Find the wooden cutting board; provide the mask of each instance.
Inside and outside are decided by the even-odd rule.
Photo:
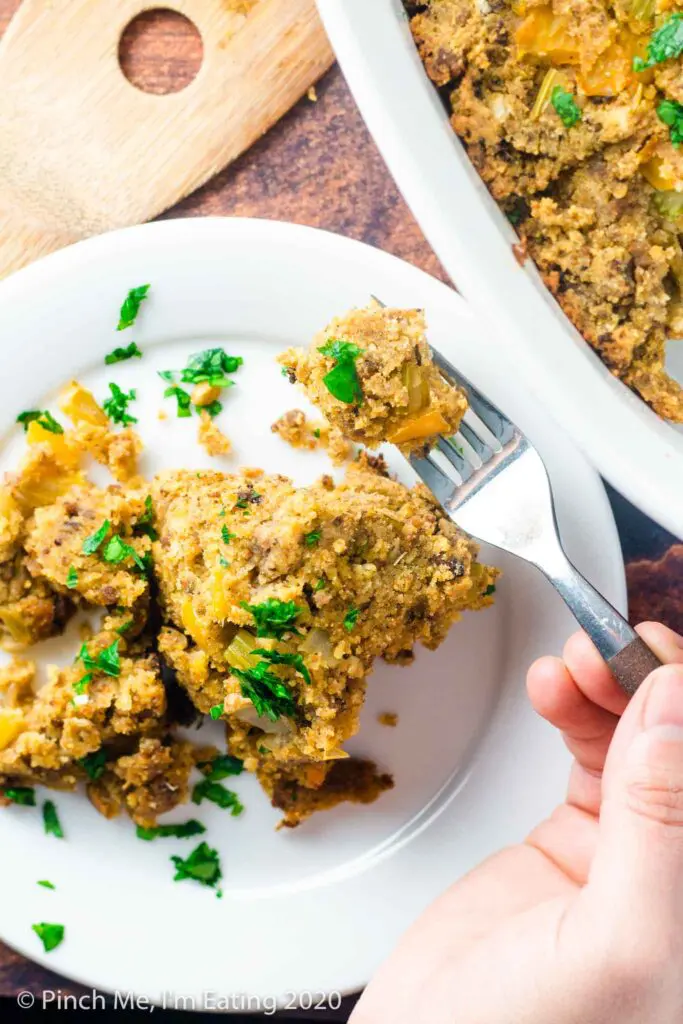
[[[157,96],[142,92],[125,79],[118,62],[119,41],[126,27],[140,12],[165,5],[142,0],[24,0],[0,44],[0,278],[50,251],[88,236],[151,219],[191,192],[236,158],[281,117],[330,66],[334,58],[316,11],[315,0],[256,0],[247,14],[242,0],[173,0],[172,8],[188,17],[200,31],[204,47],[203,65],[194,81],[181,92]]]

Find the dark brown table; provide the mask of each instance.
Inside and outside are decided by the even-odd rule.
[[[404,203],[362,121],[338,68],[332,69],[317,87],[317,102],[304,98],[284,119],[236,163],[165,216],[179,217],[210,215],[258,217],[292,221],[323,228],[359,239],[400,256],[444,280],[449,280]],[[654,617],[683,632],[683,546],[637,511],[621,497],[610,490],[627,566],[632,622]],[[131,74],[161,92],[182,74],[197,56],[196,46],[180,25],[151,12],[129,36],[130,51],[126,60]],[[37,966],[0,944],[0,997],[15,997],[22,989],[38,994],[45,988],[61,988],[63,992],[79,992],[79,988]],[[4,30],[21,0],[0,0],[0,36]],[[347,1012],[316,1014],[315,1019],[346,1020]]]

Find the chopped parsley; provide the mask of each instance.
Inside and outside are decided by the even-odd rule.
[[[565,127],[571,127],[578,123],[582,118],[582,112],[573,95],[558,84],[553,90],[551,96],[551,103]]]
[[[111,392],[111,397],[106,399],[102,405],[103,410],[113,423],[125,426],[138,422],[136,418],[128,414],[127,410],[129,403],[136,399],[136,392],[133,388],[130,392],[124,392],[116,383],[110,383],[109,388]]]
[[[27,432],[30,423],[35,421],[46,431],[56,434],[63,434],[65,429],[57,422],[49,411],[32,410],[21,413],[17,417],[16,422],[21,423]]]
[[[55,890],[56,886],[48,880],[39,880],[37,883],[38,885],[51,890]]]
[[[188,418],[192,416],[191,405],[191,398],[188,392],[176,385],[172,385],[164,391],[164,398],[175,397],[177,404],[177,418]]]
[[[321,537],[321,532],[318,530],[306,534],[304,539],[306,546],[311,547],[315,546],[320,541]]]
[[[241,602],[241,607],[250,612],[254,619],[257,629],[256,637],[267,637],[280,639],[285,632],[298,633],[294,627],[295,621],[303,609],[292,601],[284,602],[275,598],[270,598],[264,602],[256,605],[250,605],[245,602]]]
[[[314,592],[318,592],[326,588],[326,581],[324,578],[320,578],[317,582],[314,588]]]
[[[129,631],[134,624],[134,620],[132,618],[126,622],[121,625],[114,630],[120,635],[122,635]]]
[[[96,781],[101,777],[105,770],[107,755],[104,749],[101,749],[78,760],[78,762],[85,771],[88,777],[92,781]]]
[[[217,805],[222,809],[229,809],[232,816],[238,816],[243,812],[244,808],[236,793],[227,789],[219,782],[212,781],[207,777],[195,785],[192,796],[193,803],[200,805],[205,799]]]
[[[219,704],[211,707],[209,713],[212,720],[217,720],[221,717],[224,712],[224,704]]]
[[[231,668],[231,673],[240,680],[240,686],[242,695],[251,701],[259,717],[266,717],[275,722],[281,717],[295,718],[297,709],[293,693],[288,685],[270,670],[268,662],[262,659],[255,667],[245,670]]]
[[[22,806],[36,807],[35,793],[34,789],[30,787],[10,787],[2,789],[2,794],[13,803]]]
[[[652,35],[647,46],[647,60],[637,55],[633,59],[633,68],[636,72],[640,72],[671,59],[677,58],[683,54],[683,13],[673,13]]]
[[[214,849],[210,848],[206,842],[202,842],[186,859],[176,856],[170,857],[176,869],[174,881],[185,880],[193,880],[210,887],[216,887],[222,878],[222,874],[218,852]]]
[[[64,839],[64,834],[60,823],[55,804],[51,801],[46,801],[43,805],[42,813],[43,813],[44,830],[46,835],[52,835],[57,838]]]
[[[135,565],[141,572],[146,572],[149,566],[145,558],[141,557],[136,550],[118,535],[114,535],[108,542],[102,553],[102,557],[105,562],[112,564],[120,564],[128,558],[132,558]]]
[[[133,358],[142,358],[142,354],[136,342],[132,342],[126,347],[118,347],[106,356],[104,361],[107,366]]]
[[[126,298],[121,307],[119,321],[117,327],[117,331],[122,331],[132,326],[136,320],[143,300],[145,300],[150,289],[150,285],[147,284],[130,289]]]
[[[496,586],[493,584],[489,584],[484,592],[484,596],[489,596],[493,595],[496,591]]]
[[[69,589],[75,589],[78,584],[78,574],[73,564],[69,569],[67,574],[66,583],[66,587]]]
[[[184,823],[159,825],[152,827],[137,826],[136,831],[137,838],[147,841],[151,841],[157,838],[189,838],[206,833],[206,827],[197,820],[191,819]]]
[[[31,926],[33,931],[37,934],[43,944],[45,952],[49,952],[58,947],[63,940],[65,932],[65,927],[61,924],[50,923],[42,922]]]
[[[180,382],[195,384],[206,382],[213,387],[225,388],[233,386],[234,382],[226,375],[234,373],[243,363],[243,358],[227,355],[221,347],[202,351],[192,356],[188,359],[186,368],[180,372]]]
[[[657,116],[664,124],[668,126],[670,138],[672,143],[675,148],[679,148],[683,140],[683,105],[675,100],[666,99],[661,102],[657,108]]]
[[[221,529],[221,536],[224,543],[229,544],[232,539],[235,539],[236,535],[231,533],[226,525],[223,525]]]
[[[263,659],[273,664],[279,664],[293,667],[304,679],[307,685],[311,683],[311,679],[310,674],[304,662],[303,657],[300,653],[282,653],[277,651],[257,648],[250,653],[257,654]]]
[[[332,396],[347,404],[361,404],[363,399],[362,390],[355,363],[363,351],[355,344],[338,339],[329,339],[325,344],[317,349],[320,353],[334,360],[335,365],[323,378],[323,382]]]
[[[136,532],[146,535],[153,541],[158,540],[158,535],[153,525],[153,515],[154,515],[151,495],[147,495],[144,502],[145,510],[143,514],[136,521],[134,528]]]
[[[230,566],[230,562],[222,556],[219,556],[219,563],[222,567],[226,568]]]
[[[213,782],[220,781],[228,777],[240,775],[243,771],[243,761],[235,756],[227,755],[219,755],[212,760],[204,762],[199,762],[197,766],[209,781]]]
[[[320,439],[321,435],[321,430],[320,428],[316,428],[313,430],[313,434],[316,439]]]
[[[259,745],[258,750],[258,752],[264,755],[271,753],[270,749],[262,745]]]
[[[357,622],[360,613],[360,609],[351,607],[347,612],[344,618],[343,623],[344,628],[349,632],[353,630]]]
[[[83,644],[76,660],[80,660],[88,672],[99,672],[114,677],[120,676],[119,638],[110,645],[98,653],[94,658],[89,654],[86,644]]]
[[[88,555],[95,554],[104,541],[111,527],[111,522],[107,519],[102,524],[99,529],[85,540],[82,547],[82,553]]]
[[[215,400],[206,406],[196,407],[200,412],[207,412],[210,417],[213,418],[221,412],[223,407],[221,401]]]

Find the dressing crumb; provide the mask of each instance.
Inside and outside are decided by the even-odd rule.
[[[316,103],[318,98],[317,93],[315,86],[311,86],[308,90],[307,97],[311,103]]]
[[[168,415],[166,411],[164,409],[160,409],[158,412],[157,417],[160,421],[164,421],[164,420],[168,419]]]
[[[271,431],[279,435],[283,440],[294,448],[312,450],[321,447],[325,448],[334,465],[340,465],[350,460],[353,454],[353,447],[344,437],[341,431],[323,420],[314,422],[308,420],[304,412],[298,409],[292,409],[285,413],[271,425]]]
[[[397,713],[393,712],[385,712],[378,714],[377,719],[380,724],[386,727],[394,728],[398,725],[399,717]]]
[[[228,455],[232,452],[232,445],[230,440],[220,429],[207,411],[203,409],[200,414],[200,422],[198,432],[198,440],[208,454],[213,457]]]

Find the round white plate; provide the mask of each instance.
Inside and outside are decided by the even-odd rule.
[[[362,113],[392,173],[428,239],[465,298],[489,321],[485,340],[488,359],[496,360],[505,352],[532,393],[584,451],[603,476],[629,500],[676,535],[683,538],[683,428],[670,425],[655,415],[637,396],[611,374],[571,324],[545,287],[531,261],[521,268],[511,249],[517,235],[482,183],[450,125],[446,109],[420,62],[401,0],[318,0],[319,9],[337,56]],[[683,343],[671,342],[668,353],[669,372],[683,383]]]
[[[172,820],[198,817],[208,826],[207,841],[221,852],[225,898],[189,882],[173,883],[170,855],[189,853],[198,840],[139,841],[128,818],[106,822],[79,793],[56,796],[67,839],[44,837],[39,810],[13,806],[0,812],[0,929],[3,940],[52,969],[105,990],[133,990],[159,1002],[168,991],[204,1007],[214,996],[252,995],[251,1009],[271,999],[293,1002],[290,993],[339,993],[361,988],[411,920],[446,886],[494,850],[522,837],[563,796],[569,760],[559,737],[533,714],[524,692],[525,670],[536,655],[558,651],[574,624],[557,596],[534,570],[487,551],[505,570],[494,610],[466,615],[437,653],[421,652],[409,670],[379,664],[371,680],[361,730],[348,749],[372,757],[395,775],[396,788],[369,807],[346,806],[315,817],[295,832],[273,831],[279,817],[250,776],[233,780],[247,810],[237,819],[211,805],[178,809]],[[49,257],[0,285],[0,320],[4,341],[0,396],[8,442],[2,452],[2,469],[15,464],[24,442],[12,419],[23,409],[44,407],[62,384],[75,375],[103,398],[108,380],[138,391],[133,410],[148,448],[145,469],[255,465],[307,482],[330,468],[324,456],[294,451],[269,430],[274,419],[287,409],[307,404],[282,375],[273,357],[291,343],[306,344],[331,317],[378,294],[387,304],[425,307],[432,341],[519,422],[548,459],[567,550],[597,587],[623,609],[625,602],[623,569],[615,527],[602,485],[592,469],[524,391],[515,371],[487,360],[476,322],[456,293],[413,267],[363,244],[310,229],[273,222],[215,219],[171,221],[109,234]],[[183,366],[187,355],[211,344],[245,357],[219,421],[236,446],[232,459],[208,460],[196,442],[197,419],[175,419],[156,371]],[[120,304],[129,287],[148,282],[153,286],[135,328],[122,336],[114,331]],[[42,921],[65,923],[66,941],[46,957],[30,925]],[[145,358],[104,368],[104,353],[135,338]],[[46,643],[44,657],[65,663],[73,658],[77,640]],[[398,728],[381,727],[376,719],[381,710],[399,713]],[[200,742],[220,740],[220,728],[209,723],[195,736]],[[35,884],[44,877],[56,883],[54,893]],[[160,422],[157,412],[165,405],[172,416]],[[399,456],[394,465],[411,480]]]

